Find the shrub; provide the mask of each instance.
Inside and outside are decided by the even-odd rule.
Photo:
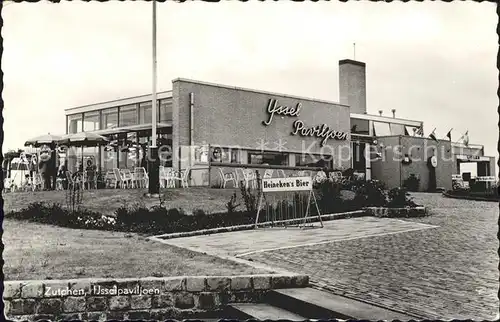
[[[388,196],[389,200],[388,205],[390,207],[398,208],[411,207],[415,207],[416,205],[410,195],[407,191],[406,188],[393,188],[388,192]]]
[[[254,190],[250,187],[246,188],[244,184],[241,184],[240,189],[243,201],[248,212],[257,212],[258,202],[259,193],[259,189]]]
[[[341,211],[345,208],[343,200],[341,199],[340,192],[342,189],[342,184],[331,180],[326,180],[317,184],[315,188],[317,195],[317,199],[318,205],[322,214],[326,214],[333,213]]]
[[[384,183],[376,180],[371,180],[364,182],[356,188],[356,195],[354,199],[354,203],[360,207],[367,207],[369,206],[382,207],[387,205],[387,197],[385,191],[386,188]]]
[[[415,192],[419,191],[420,183],[420,179],[414,174],[410,174],[410,176],[404,180],[403,185],[403,187],[407,189],[409,191]]]
[[[226,204],[226,208],[228,213],[234,213],[236,209],[239,205],[240,204],[236,204],[237,197],[235,192],[233,194],[230,199]]]

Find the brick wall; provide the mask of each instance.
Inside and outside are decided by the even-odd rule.
[[[309,281],[308,277],[303,275],[254,275],[250,276],[145,278],[141,279],[88,279],[29,281],[9,281],[4,283],[4,301],[6,318],[33,321],[40,319],[58,320],[63,319],[100,320],[115,319],[183,319],[195,316],[197,314],[221,310],[229,302],[259,302],[263,295],[271,289],[297,287],[306,287]],[[103,294],[103,289],[115,291],[111,294]],[[121,294],[116,294],[120,290]]]
[[[350,116],[349,107],[344,105],[320,101],[292,97],[275,94],[207,84],[198,83],[186,80],[174,80],[173,85],[173,144],[174,151],[179,146],[189,144],[190,124],[189,120],[190,110],[189,94],[194,92],[194,144],[213,144],[224,146],[257,149],[260,139],[268,142],[266,150],[277,150],[276,144],[280,139],[286,142],[284,150],[299,152],[306,150],[312,153],[328,152],[332,150],[339,151],[339,146],[348,146],[341,151],[345,167],[349,167],[350,141],[337,141],[333,139],[329,139],[326,144],[333,149],[320,149],[320,138],[294,136],[290,134],[293,130],[293,124],[295,120],[302,120],[307,128],[313,127],[324,124],[337,131],[350,132]],[[277,99],[279,105],[294,107],[299,103],[303,104],[299,117],[282,117],[275,115],[270,125],[266,126],[261,123],[268,120],[266,110],[270,99]]]

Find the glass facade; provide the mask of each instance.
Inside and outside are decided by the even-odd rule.
[[[333,161],[331,156],[325,156],[306,154],[296,154],[295,160],[296,164],[295,163],[296,166],[311,167],[327,167],[331,168],[333,164]]]
[[[172,100],[170,99],[162,99],[161,101],[160,99],[159,112],[159,122],[171,122],[172,120]]]
[[[140,103],[139,108],[139,124],[147,124],[152,123],[152,106],[151,102],[143,102],[145,103]]]
[[[105,109],[101,111],[102,115],[102,119],[101,123],[102,125],[102,129],[110,129],[117,128],[118,126],[118,108],[108,108],[110,109]]]
[[[366,120],[351,118],[351,133],[356,134],[365,135],[369,135],[369,125],[370,121]]]
[[[120,107],[119,114],[119,126],[122,127],[126,126],[137,125],[138,123],[137,105],[129,105],[128,106],[124,106]]]
[[[67,118],[67,124],[68,126],[67,133],[70,134],[81,132],[82,132],[83,128],[82,127],[82,114],[76,114],[72,115],[68,115]]]
[[[100,112],[98,111],[94,111],[92,112],[86,112],[84,113],[83,126],[83,130],[86,131],[92,131],[99,130],[100,128]]]
[[[288,158],[288,153],[278,152],[248,152],[248,164],[260,164],[288,166],[289,165]]]
[[[390,125],[389,123],[379,122],[373,122],[374,131],[373,134],[375,136],[379,136],[377,137],[384,136],[390,136],[391,134],[391,130]]]

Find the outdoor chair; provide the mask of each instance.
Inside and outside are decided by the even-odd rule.
[[[134,188],[135,186],[134,184],[132,172],[131,173],[130,169],[123,169],[119,171],[121,176],[121,178],[120,179],[124,188]]]
[[[330,177],[333,181],[337,182],[341,182],[343,177],[341,172],[340,171],[336,171],[334,172],[330,172]]]
[[[359,173],[355,172],[354,175],[354,179],[358,181],[361,181],[365,179],[365,173]]]
[[[149,179],[148,175],[145,168],[143,167],[136,167],[134,170],[134,180],[136,184],[137,187],[146,188],[148,187]]]
[[[41,175],[42,174],[36,173],[33,176],[32,187],[33,191],[42,190],[43,186],[43,181]],[[56,181],[56,190],[57,188],[57,179]]]
[[[314,177],[314,182],[321,182],[327,179],[326,173],[323,171],[318,171]]]
[[[268,179],[272,178],[274,171],[275,170],[270,169],[266,169],[263,176],[263,179]]]
[[[68,182],[68,190],[74,190],[77,186],[79,184],[79,180],[77,176],[77,174],[73,174],[69,171],[66,171],[66,175]]]
[[[311,177],[311,172],[307,170],[302,170],[297,172],[297,177]]]
[[[251,169],[243,169],[242,171],[245,184],[245,188],[247,188],[248,189],[251,185],[253,189],[254,187],[255,189],[257,182],[257,180],[255,171]]]
[[[174,174],[173,180],[182,182],[181,183],[181,186],[184,188],[188,188],[188,181],[190,170],[191,170],[190,167],[188,167],[184,170],[182,170],[174,172],[175,176]]]
[[[90,190],[93,186],[96,190],[97,188],[97,177],[95,171],[85,171],[83,174],[83,189],[87,189]]]
[[[165,167],[163,166],[159,166],[159,174],[160,188],[164,189],[167,183],[168,186],[167,177],[167,172]]]
[[[114,186],[115,186],[116,182],[115,174],[114,174],[113,170],[109,170],[105,173],[104,178],[104,183],[106,188],[110,188]]]
[[[278,169],[280,170],[277,170],[278,177],[281,178],[287,178],[287,176],[284,170],[282,169]]]
[[[221,177],[222,183],[222,188],[225,188],[227,182],[231,182],[233,183],[233,187],[238,188],[238,184],[235,172],[229,172],[225,173],[222,168],[220,168],[218,169]]]
[[[165,167],[165,168],[166,186],[168,188],[175,188],[175,177],[176,173],[173,168],[168,167]]]
[[[120,170],[117,168],[113,168],[113,174],[115,179],[114,182],[115,183],[114,186],[115,190],[119,185],[121,188],[125,185],[124,184],[122,180],[122,176]]]

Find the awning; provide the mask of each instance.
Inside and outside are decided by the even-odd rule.
[[[152,125],[153,124],[150,123],[146,124],[142,124],[116,128],[93,131],[92,132],[97,134],[104,135],[118,134],[121,133],[132,132],[148,130],[152,129]],[[173,123],[157,123],[157,128],[164,128],[171,127]]]

